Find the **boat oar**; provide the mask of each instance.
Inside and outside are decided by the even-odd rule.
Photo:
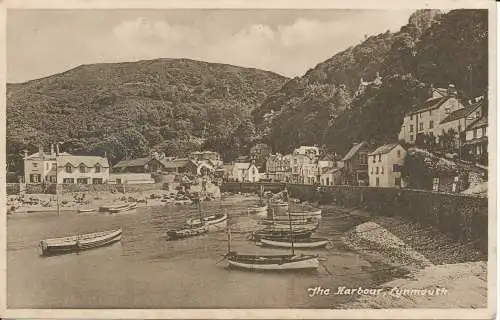
[[[326,259],[322,259],[318,258],[319,263],[329,275],[333,275],[328,269],[322,262],[322,261],[326,261]]]

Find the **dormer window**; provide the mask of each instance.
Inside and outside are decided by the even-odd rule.
[[[81,164],[79,167],[79,171],[80,173],[84,173],[86,172],[86,168],[85,165]]]
[[[100,173],[101,172],[101,168],[100,164],[96,164],[95,167],[95,171],[96,173]],[[145,167],[147,166],[146,164]]]
[[[68,173],[72,173],[72,166],[69,164],[68,163],[65,167],[65,172]]]

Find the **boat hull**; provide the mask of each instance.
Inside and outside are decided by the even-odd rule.
[[[315,211],[296,212],[291,212],[288,214],[292,217],[300,217],[304,218],[313,217],[317,219],[321,219],[322,215],[322,211],[321,210],[317,210]]]
[[[116,213],[126,211],[132,210],[136,208],[137,207],[137,203],[132,203],[128,205],[123,207],[117,208],[112,208],[108,210],[111,213]]]
[[[206,233],[210,230],[209,229],[208,227],[205,227],[201,228],[196,228],[177,230],[170,230],[166,232],[167,237],[168,236],[169,240],[176,240],[188,238],[198,236]]]
[[[249,270],[264,270],[268,271],[291,270],[313,270],[319,268],[319,260],[317,256],[252,256],[246,255],[230,254],[228,257],[228,262],[230,266]]]
[[[284,240],[288,241],[290,238],[290,232],[276,231],[257,231],[253,233],[252,234],[252,239],[258,241],[260,241],[260,239],[265,238],[275,240]],[[306,239],[311,238],[312,234],[312,231],[305,231],[301,232],[294,232],[293,235],[293,239]]]
[[[110,245],[121,240],[122,236],[122,229],[114,230],[108,232],[108,234],[104,234],[101,236],[94,238],[85,239],[87,235],[77,236],[65,238],[67,241],[58,242],[58,239],[52,239],[44,240],[40,241],[39,249],[40,255],[45,256],[53,255],[64,254],[82,251]],[[77,240],[79,236],[82,240]]]
[[[305,239],[308,241],[301,241],[299,240],[293,243],[293,248],[318,248],[325,247],[329,243],[329,239]],[[286,248],[291,248],[292,244],[289,239],[269,239],[264,237],[259,240],[263,245],[275,247]]]

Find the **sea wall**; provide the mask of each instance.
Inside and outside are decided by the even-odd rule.
[[[96,184],[91,185],[75,184],[59,184],[59,192],[63,194],[65,193],[86,192],[115,192],[119,193],[128,192],[138,192],[152,190],[158,190],[163,188],[163,183],[151,183],[145,184],[141,183],[141,184]],[[25,192],[28,194],[56,194],[56,184],[26,184]],[[8,184],[7,190],[7,194],[15,194],[19,193],[19,184]]]
[[[336,204],[340,206],[351,208],[362,208],[374,215],[402,216],[416,221],[424,225],[434,226],[444,233],[461,242],[473,245],[487,253],[488,241],[488,198],[478,196],[408,189],[363,187],[351,186],[337,186],[321,187],[310,185],[287,185],[290,195],[303,201],[316,202],[323,204]],[[255,192],[261,188],[259,183],[226,183],[221,186],[221,191],[240,192]],[[266,190],[278,191],[283,190],[285,186],[281,184],[263,184]]]

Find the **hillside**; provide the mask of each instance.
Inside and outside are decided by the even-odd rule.
[[[232,138],[244,149],[252,138],[253,126],[249,113],[261,104],[268,94],[281,88],[286,78],[271,72],[254,69],[182,59],[159,59],[155,60],[122,63],[83,65],[60,74],[20,84],[9,84],[7,88],[7,142],[10,161],[18,159],[18,154],[25,148],[34,151],[41,142],[47,149],[51,142],[63,141],[63,149],[74,152],[87,152],[102,153],[106,150],[114,163],[125,156],[133,157],[143,154],[154,147],[171,154],[181,153],[200,148],[208,135],[222,141]]]
[[[304,76],[291,79],[278,91],[270,95],[252,114],[264,141],[270,143],[276,151],[287,152],[300,144],[319,144],[342,154],[346,152],[354,141],[371,140],[375,143],[383,143],[396,140],[405,113],[413,105],[427,98],[430,85],[445,87],[450,83],[454,83],[463,97],[482,95],[487,90],[488,77],[488,21],[487,10],[457,10],[444,14],[436,10],[418,10],[409,18],[409,22],[396,33],[387,32],[369,37],[360,44],[342,51],[308,71]],[[371,84],[378,74],[382,77],[380,82]],[[359,91],[361,80],[366,83]]]

